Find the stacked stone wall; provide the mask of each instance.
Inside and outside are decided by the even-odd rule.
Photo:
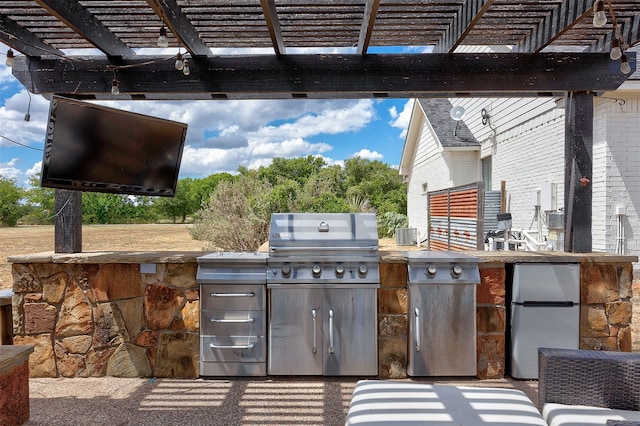
[[[628,352],[632,350],[631,324],[632,320],[632,296],[633,270],[631,264],[611,264],[587,263],[581,265],[580,349],[587,349],[622,351]]]
[[[194,258],[183,263],[154,263],[151,273],[142,273],[138,263],[13,263],[14,293],[12,301],[14,344],[35,346],[29,364],[31,377],[94,377],[101,376],[198,378],[200,300],[196,278],[197,264]],[[628,351],[632,350],[632,262],[600,262],[582,261],[581,267],[580,348],[585,349]],[[378,341],[379,377],[384,378],[403,378],[407,376],[408,345],[408,298],[406,258],[400,254],[383,255],[380,265],[381,284],[378,293]],[[477,356],[477,376],[482,379],[505,377],[507,343],[506,275],[504,262],[480,261],[481,282],[476,288]]]
[[[141,274],[139,264],[71,264],[35,263],[13,265],[14,286],[13,307],[14,345],[34,345],[34,353],[31,357],[30,372],[31,377],[97,377],[107,375],[119,377],[163,377],[198,378],[199,344],[199,291],[195,279],[197,265],[193,263],[171,263],[155,265],[155,274]]]

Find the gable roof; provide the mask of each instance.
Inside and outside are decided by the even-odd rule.
[[[447,99],[441,98],[423,98],[417,100],[443,148],[462,148],[469,147],[478,148],[480,144],[463,121],[464,120],[456,121],[450,117],[450,112],[453,106]]]

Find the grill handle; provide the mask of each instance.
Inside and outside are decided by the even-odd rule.
[[[333,309],[329,309],[329,347],[328,349],[330,354],[334,354],[334,313]]]
[[[298,252],[302,251],[307,252],[317,252],[319,248],[323,251],[360,252],[377,252],[379,247],[376,244],[371,246],[320,246],[322,247],[314,246],[293,246],[289,247],[271,246],[270,251],[274,253],[277,252]],[[350,256],[352,253],[349,253]]]
[[[312,353],[317,353],[317,332],[316,325],[317,311],[314,307],[311,312],[313,325],[313,342]]]
[[[416,307],[414,311],[415,317],[415,329],[414,333],[416,348],[416,352],[420,352],[421,348],[420,333],[420,309]]]
[[[255,345],[254,343],[250,343],[246,345],[217,345],[213,343],[212,343],[208,345],[210,346],[209,347],[213,349],[224,349],[222,350],[229,349],[252,349],[256,346]]]
[[[211,298],[212,297],[254,297],[256,293],[252,292],[247,292],[249,293],[210,293]]]
[[[241,319],[228,319],[212,318],[209,320],[213,323],[251,323],[255,322],[255,318]]]

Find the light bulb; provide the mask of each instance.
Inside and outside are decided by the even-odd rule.
[[[112,84],[111,93],[114,95],[119,95],[120,93],[119,86],[119,82],[117,79],[113,79]]]
[[[157,43],[159,47],[164,48],[168,47],[169,45],[167,37],[167,33],[166,29],[163,25],[160,30],[160,32]]]
[[[177,53],[177,58],[175,62],[175,69],[179,71],[184,69],[183,57],[181,53]]]
[[[607,24],[607,19],[606,15],[604,11],[604,0],[596,0],[593,7],[594,14],[593,21],[593,25],[596,27],[602,27]]]
[[[620,69],[622,73],[627,74],[631,73],[631,68],[626,55],[622,53],[620,61],[621,59]]]
[[[188,76],[190,74],[189,63],[188,65],[188,60],[185,59],[183,62],[183,70],[182,70],[184,75]]]
[[[620,43],[618,39],[614,37],[612,40],[611,44],[610,59],[613,60],[617,60],[621,58],[622,54],[621,48],[620,47]]]
[[[9,49],[6,54],[6,60],[5,64],[9,67],[13,67],[14,63],[14,52],[10,49]]]

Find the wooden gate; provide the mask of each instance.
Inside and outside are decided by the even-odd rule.
[[[475,183],[428,193],[428,250],[484,250],[484,182],[480,181]]]

